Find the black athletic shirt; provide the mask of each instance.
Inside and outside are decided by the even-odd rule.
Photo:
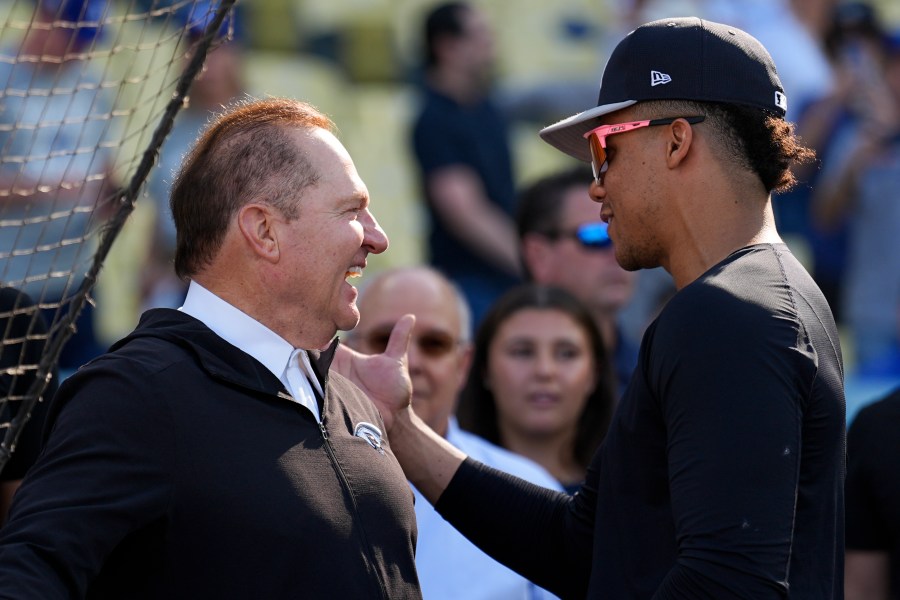
[[[841,599],[843,592],[845,421],[842,362],[836,328],[826,301],[809,275],[783,244],[764,244],[738,250],[675,295],[644,335],[638,366],[619,405],[608,436],[594,458],[583,489],[573,498],[528,485],[468,459],[437,503],[439,512],[478,544],[543,587],[567,598],[753,598]]]

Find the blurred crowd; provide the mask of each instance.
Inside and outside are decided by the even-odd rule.
[[[183,155],[216,110],[246,96],[284,95],[306,100],[331,113],[379,209],[378,219],[393,241],[389,252],[371,259],[362,283],[360,326],[345,337],[363,352],[384,351],[391,326],[406,311],[420,317],[409,358],[416,396],[435,431],[487,461],[553,488],[577,490],[636,361],[642,333],[675,289],[669,276],[660,269],[630,273],[619,267],[598,206],[589,201],[590,168],[549,150],[537,138],[537,129],[593,105],[606,53],[624,32],[655,18],[690,14],[735,25],[758,37],[772,54],[788,95],[788,118],[818,159],[796,174],[799,185],[774,200],[779,230],[822,288],[841,327],[848,378],[900,381],[900,9],[895,1],[799,0],[587,0],[449,3],[437,11],[425,0],[332,2],[291,0],[240,1],[191,91],[138,202],[140,208],[122,234],[99,281],[87,337],[70,343],[84,351],[62,368],[64,374],[134,327],[141,311],[155,307],[180,307],[188,288],[171,269],[176,239],[167,197]],[[543,381],[559,377],[562,401],[558,412],[529,411],[523,381]],[[533,599],[544,593],[511,573],[493,571],[478,582],[524,587]],[[446,561],[430,581],[427,563],[434,551],[424,534],[420,566],[426,591],[446,576]],[[183,55],[187,62],[208,21],[188,18]],[[440,527],[433,514],[422,512],[418,521]],[[460,541],[461,562],[473,550]]]
[[[100,289],[115,297],[96,325],[101,341],[110,341],[130,329],[142,307],[178,304],[184,289],[169,268],[173,237],[165,193],[182,154],[214,109],[244,95],[284,94],[309,100],[332,113],[374,196],[391,200],[381,220],[393,241],[392,251],[373,261],[369,271],[421,263],[434,264],[464,289],[477,321],[501,292],[528,277],[521,264],[515,230],[518,194],[539,178],[577,166],[544,148],[535,131],[592,103],[607,49],[621,35],[641,22],[679,12],[735,24],[758,37],[772,53],[789,94],[788,115],[807,144],[816,149],[819,160],[799,175],[800,185],[775,201],[780,230],[796,253],[803,258],[830,301],[843,331],[848,372],[888,378],[899,374],[900,266],[893,232],[899,218],[892,193],[896,189],[900,94],[900,43],[897,8],[890,2],[705,0],[572,2],[509,7],[490,2],[472,3],[481,10],[473,34],[452,46],[430,47],[422,23],[429,3],[421,1],[344,3],[298,2],[238,3],[231,38],[212,53],[145,189],[148,202],[119,244],[145,257],[138,265],[125,260],[120,270],[140,274],[123,302],[123,287],[113,282],[116,266],[100,280]],[[624,343],[638,345],[643,328],[672,289],[665,272],[640,273],[616,317]],[[450,130],[470,136],[456,144],[442,142]],[[454,106],[475,107],[470,111],[453,111]]]

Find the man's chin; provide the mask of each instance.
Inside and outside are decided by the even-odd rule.
[[[349,331],[355,328],[359,324],[360,316],[358,309],[355,304],[353,304],[346,309],[335,319],[335,323],[338,330],[345,331]]]

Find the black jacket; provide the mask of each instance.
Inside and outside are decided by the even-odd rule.
[[[325,391],[321,428],[307,409],[288,399],[280,381],[255,359],[224,341],[197,320],[179,311],[160,309],[146,312],[135,332],[64,382],[48,416],[51,427],[46,448],[15,499],[10,523],[0,531],[0,598],[78,598],[420,598],[414,563],[415,527],[412,493],[385,439],[375,440],[383,426],[379,413],[357,387],[328,369],[336,345],[313,359]],[[361,422],[371,425],[358,435],[353,435]]]

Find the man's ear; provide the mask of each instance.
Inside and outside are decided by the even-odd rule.
[[[520,249],[523,262],[528,273],[530,273],[533,280],[540,282],[545,282],[549,280],[551,275],[550,271],[554,268],[553,262],[551,260],[551,240],[545,236],[537,233],[526,233],[522,238]]]
[[[263,259],[276,263],[280,256],[278,240],[278,233],[275,216],[270,206],[257,203],[249,203],[240,208],[237,218],[237,222],[240,232],[248,247],[254,254]]]
[[[690,124],[683,119],[678,119],[671,124],[668,129],[668,136],[666,150],[666,161],[667,165],[670,169],[678,166],[688,157],[693,140],[693,130]]]

